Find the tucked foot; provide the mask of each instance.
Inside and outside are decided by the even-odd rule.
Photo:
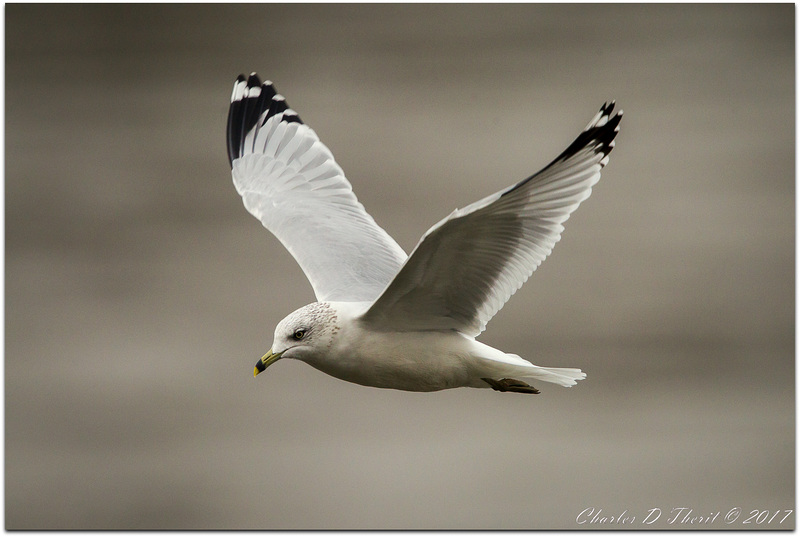
[[[514,379],[505,378],[503,379],[497,380],[489,378],[483,378],[481,379],[490,385],[492,389],[502,392],[528,393],[531,394],[539,394],[540,391],[524,382]]]

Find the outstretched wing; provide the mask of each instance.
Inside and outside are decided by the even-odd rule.
[[[358,201],[348,181],[329,150],[318,138],[315,132],[303,123],[269,81],[263,83],[254,72],[247,79],[240,74],[234,86],[228,118],[227,143],[234,185],[243,199],[246,209],[277,237],[297,261],[309,280],[319,301],[372,301],[385,289],[407,257],[401,247],[379,226]]]
[[[605,105],[570,146],[544,169],[519,183],[454,212],[428,230],[387,288],[364,315],[362,319],[376,329],[409,330],[432,330],[453,329],[475,337],[551,252],[563,229],[562,224],[590,193],[608,159],[623,111],[611,116],[615,105],[611,102]]]

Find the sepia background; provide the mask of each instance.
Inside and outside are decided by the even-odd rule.
[[[237,5],[125,6],[6,5],[5,96],[5,522],[7,529],[598,529],[605,516],[635,517],[624,528],[697,528],[667,519],[674,508],[689,507],[716,529],[790,529],[796,518],[745,525],[750,513],[795,508],[794,357],[794,5]],[[580,367],[589,377],[571,389],[543,384],[538,397],[469,389],[422,394],[359,387],[287,359],[253,380],[252,365],[270,346],[274,327],[287,313],[315,299],[304,275],[280,243],[246,212],[231,182],[223,136],[234,77],[252,70],[270,80],[331,149],[367,209],[407,252],[439,218],[537,171],[569,144],[606,100],[615,99],[625,112],[616,148],[591,198],[573,215],[552,255],[488,326],[480,340],[547,366]],[[653,525],[644,525],[645,514],[656,507],[664,513]]]

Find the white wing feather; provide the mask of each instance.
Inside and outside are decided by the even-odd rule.
[[[348,181],[329,150],[275,91],[270,82],[262,83],[253,73],[247,80],[241,75],[234,86],[228,124],[228,148],[234,184],[247,210],[278,238],[297,261],[309,280],[319,301],[373,301],[393,278],[407,257],[401,247],[379,226],[358,201]]]
[[[477,336],[491,319],[551,252],[563,229],[562,224],[590,193],[608,159],[623,111],[612,116],[614,102],[604,106],[574,142],[548,166],[528,179],[454,212],[431,228],[423,237],[392,282],[364,315],[362,319],[375,329],[398,330],[456,330],[470,336]]]

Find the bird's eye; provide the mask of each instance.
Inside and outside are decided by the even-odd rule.
[[[300,340],[304,338],[306,331],[303,329],[297,329],[293,334],[293,338],[296,340]]]

